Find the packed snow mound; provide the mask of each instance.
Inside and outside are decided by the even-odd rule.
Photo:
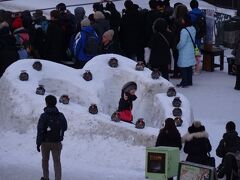
[[[60,111],[64,113],[69,123],[69,128],[72,133],[76,133],[83,136],[88,135],[100,135],[108,137],[114,137],[133,144],[149,146],[154,145],[158,132],[167,117],[174,117],[171,113],[173,97],[168,97],[166,93],[169,87],[173,87],[173,84],[161,77],[155,81],[151,77],[151,71],[146,68],[142,71],[135,71],[136,62],[125,57],[113,54],[98,56],[89,61],[82,70],[78,70],[59,64],[44,60],[28,59],[18,61],[10,66],[6,71],[0,80],[0,90],[2,94],[0,104],[0,113],[5,115],[1,120],[1,126],[7,129],[15,129],[21,132],[25,132],[33,126],[36,126],[38,119],[43,110],[45,103],[44,99],[46,95],[51,94],[55,95],[59,99],[64,93],[70,97],[70,103],[66,105],[60,103],[56,104]],[[147,127],[141,130],[135,129],[133,124],[126,123],[122,122],[118,123],[112,122],[110,117],[113,112],[117,110],[119,100],[122,86],[129,81],[135,81],[138,86],[136,94],[138,98],[133,103],[133,109],[134,123],[139,118],[144,118]],[[181,96],[184,106],[182,118],[184,121],[183,128],[188,126],[191,119],[190,106],[188,101],[182,94],[176,94]],[[23,69],[30,75],[28,81],[19,81],[19,75]],[[98,108],[99,113],[95,115],[89,114],[88,109],[91,104],[96,104]],[[42,71],[37,71],[31,67],[36,60],[42,62]],[[108,61],[113,57],[118,60],[118,68],[113,68],[108,65]],[[44,96],[35,94],[38,85],[43,85],[46,91]],[[83,75],[86,70],[91,71],[93,80],[89,81],[83,80]]]

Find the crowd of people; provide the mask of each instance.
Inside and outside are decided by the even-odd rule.
[[[0,53],[2,61],[1,71],[1,75],[8,66],[16,60],[30,57],[44,59],[59,63],[63,63],[66,61],[74,61],[73,67],[77,68],[81,68],[93,57],[99,54],[110,53],[114,53],[123,55],[131,59],[144,62],[150,69],[160,71],[164,78],[169,79],[169,73],[171,62],[171,49],[173,53],[175,64],[173,78],[179,78],[181,73],[182,80],[178,86],[183,87],[192,86],[192,68],[195,64],[194,50],[189,35],[195,39],[196,30],[192,27],[193,23],[192,19],[197,19],[197,17],[202,15],[200,10],[195,13],[190,13],[198,10],[198,4],[197,0],[191,0],[192,11],[188,11],[187,7],[181,3],[176,3],[172,8],[168,0],[150,0],[149,3],[150,10],[142,9],[130,0],[123,2],[125,7],[120,14],[117,10],[114,3],[109,0],[104,6],[100,3],[93,3],[93,13],[86,17],[84,7],[78,7],[74,9],[74,14],[69,11],[64,3],[59,3],[54,10],[51,11],[49,20],[44,16],[42,10],[36,10],[32,15],[30,11],[16,12],[0,11]],[[151,50],[149,62],[144,61],[144,47],[149,47]]]

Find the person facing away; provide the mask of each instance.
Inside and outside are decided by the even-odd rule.
[[[208,165],[208,154],[211,150],[212,148],[210,142],[208,138],[208,134],[205,130],[205,128],[201,123],[200,121],[194,121],[192,125],[188,128],[188,132],[182,137],[182,142],[185,143],[184,148],[184,152],[188,155],[186,159],[186,161],[192,162],[205,165]]]
[[[222,162],[219,167],[221,167],[217,169],[221,169],[218,173],[218,177],[221,178],[226,174],[226,180],[231,180],[231,174],[233,169],[237,168],[235,162],[235,157],[230,153],[236,153],[234,152],[240,151],[240,137],[239,137],[237,132],[236,131],[236,126],[234,122],[233,121],[229,121],[226,125],[226,131],[223,135],[223,137],[220,141],[218,146],[216,150],[216,155],[221,158],[222,158]]]
[[[66,59],[67,57],[65,45],[66,41],[66,35],[62,27],[62,25],[59,19],[60,14],[59,13],[57,10],[52,10],[50,13],[50,19],[47,30],[46,35],[45,54],[46,59],[47,59],[54,62],[61,63],[61,61],[67,60]]]
[[[196,63],[194,51],[194,47],[193,42],[194,41],[196,32],[195,28],[192,26],[190,16],[187,14],[186,13],[182,20],[182,25],[183,27],[180,34],[180,40],[178,44],[177,43],[177,48],[179,53],[178,60],[177,64],[180,69],[181,75],[182,80],[181,81],[178,85],[177,83],[177,87],[183,87],[192,86],[192,77],[193,71],[192,73],[192,68]]]
[[[74,56],[75,60],[76,58],[75,64],[75,68],[83,68],[83,67],[88,61],[94,57],[99,54],[99,41],[100,41],[98,36],[94,29],[90,24],[90,20],[87,18],[86,18],[81,21],[81,31],[77,33],[72,42],[70,46],[71,51]]]
[[[46,106],[44,109],[44,113],[42,113],[39,119],[37,127],[37,137],[36,141],[37,147],[37,151],[42,153],[42,164],[43,176],[40,180],[49,180],[49,158],[50,152],[52,153],[52,157],[54,166],[55,176],[55,180],[61,180],[62,173],[61,168],[61,164],[60,157],[62,148],[62,144],[61,141],[63,140],[64,134],[64,133],[67,129],[67,122],[63,113],[59,112],[56,106],[57,102],[57,101],[56,97],[52,95],[49,95],[45,97]]]
[[[178,147],[180,151],[182,147],[181,138],[181,136],[177,128],[176,127],[174,120],[171,118],[167,118],[165,121],[165,125],[160,131],[157,138],[156,145],[157,146],[163,146]]]
[[[137,99],[137,95],[136,97],[135,93],[137,89],[137,84],[134,82],[128,82],[123,86],[121,94],[121,97],[119,101],[118,112],[118,118],[123,121],[127,122],[132,123],[133,119],[132,113],[131,111],[133,107],[133,103],[131,103]]]
[[[171,54],[170,50],[172,45],[172,33],[167,30],[168,26],[166,20],[162,18],[159,18],[154,21],[153,26],[153,31],[154,33],[151,38],[149,42],[149,47],[151,50],[150,54],[149,63],[153,71],[154,70],[159,70],[161,73],[163,78],[169,80],[169,75],[168,71],[171,64]]]
[[[191,0],[190,5],[190,6],[192,10],[190,11],[189,12],[190,18],[191,16],[191,21],[193,25],[196,25],[197,22],[200,17],[204,16],[203,12],[198,8],[199,6],[199,4],[197,0]],[[200,48],[201,44],[201,37],[198,37],[196,32],[196,36],[195,41],[196,45]]]

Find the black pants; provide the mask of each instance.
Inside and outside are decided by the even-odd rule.
[[[233,176],[232,171],[237,169],[237,166],[235,157],[231,154],[226,154],[223,161],[224,167],[224,171],[226,175],[226,180],[237,180],[237,178]]]
[[[236,72],[236,80],[235,87],[234,87],[236,90],[240,90],[240,65],[237,65]]]
[[[187,86],[192,85],[192,72],[193,74],[192,70],[192,66],[188,67],[184,67],[182,69],[182,67],[180,68],[182,80],[180,84],[183,86]]]

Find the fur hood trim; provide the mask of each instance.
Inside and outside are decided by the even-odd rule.
[[[198,138],[196,139],[203,138],[208,138],[209,136],[207,132],[205,131],[201,132],[192,133],[190,134],[189,132],[185,134],[182,138],[182,142],[184,143],[188,141],[190,141],[194,138]]]

